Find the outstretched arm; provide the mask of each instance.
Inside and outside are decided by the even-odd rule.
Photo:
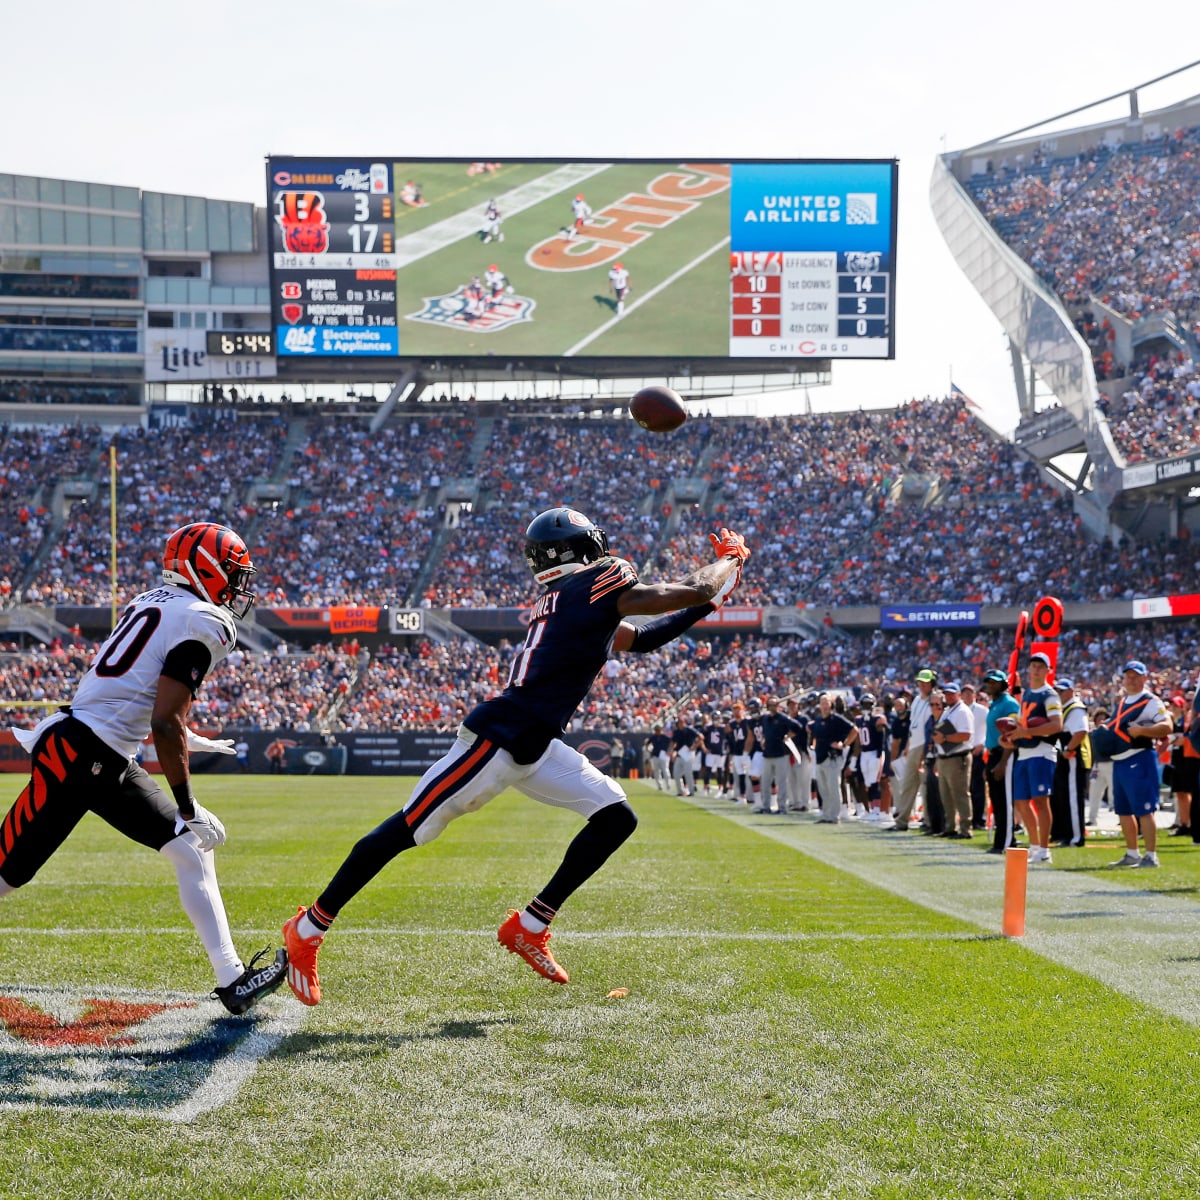
[[[740,536],[722,528],[720,536],[709,535],[719,558],[676,583],[634,586],[622,594],[617,605],[622,616],[670,614],[640,627],[622,621],[614,637],[613,650],[645,653],[658,648],[679,635],[724,603],[740,580],[742,566],[750,552]]]

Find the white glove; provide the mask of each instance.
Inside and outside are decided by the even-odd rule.
[[[234,739],[226,739],[212,740],[197,733],[188,727],[186,733],[186,745],[189,752],[212,752],[229,755],[236,754]]]
[[[178,817],[185,827],[198,836],[201,851],[211,851],[217,846],[225,844],[226,832],[224,826],[218,818],[198,803],[194,803],[194,815],[189,819]]]

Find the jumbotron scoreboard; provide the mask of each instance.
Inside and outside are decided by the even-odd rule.
[[[475,358],[705,358],[735,361],[894,357],[897,164],[895,160],[823,160],[751,162],[410,160],[377,155],[360,159],[270,158],[268,162],[272,311],[277,353],[282,359]]]

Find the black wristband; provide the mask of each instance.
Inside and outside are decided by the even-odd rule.
[[[715,610],[715,606],[710,601],[700,605],[685,609],[660,617],[637,628],[630,649],[636,653],[646,653],[659,648],[674,639]]]
[[[194,815],[195,809],[195,799],[191,791],[190,780],[185,780],[181,783],[170,786],[173,797],[181,813]]]

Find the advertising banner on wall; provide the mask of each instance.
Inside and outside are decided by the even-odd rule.
[[[960,603],[916,605],[886,605],[881,608],[880,628],[887,629],[976,627],[981,624],[982,605],[975,603]]]
[[[208,345],[208,331],[201,329],[147,328],[145,332],[145,378],[147,382],[214,382],[237,385],[256,379],[273,378],[278,373],[274,356],[237,354],[223,355],[210,353]]]
[[[420,775],[443,756],[456,740],[453,732],[403,730],[324,734],[314,731],[248,731],[230,728],[198,731],[215,738],[226,738],[247,744],[245,768],[236,756],[213,753],[193,753],[190,764],[193,773],[223,773],[283,774]],[[568,733],[563,740],[577,749],[602,771],[610,772],[613,733],[584,731]],[[31,760],[8,729],[0,730],[0,773],[28,774]],[[156,775],[161,771],[151,742],[144,743],[144,767]],[[642,740],[637,733],[624,732],[623,742],[640,746]]]

